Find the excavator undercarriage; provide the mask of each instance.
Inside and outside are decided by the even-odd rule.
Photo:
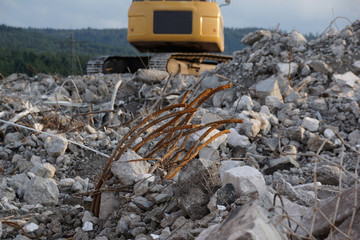
[[[115,73],[133,73],[142,68],[148,68],[166,71],[173,74],[190,75],[198,76],[202,71],[215,69],[216,65],[220,63],[227,62],[233,58],[231,56],[207,53],[161,53],[148,57],[144,56],[134,57],[112,56],[106,56],[96,57],[90,60],[87,65],[87,73],[90,74],[102,73],[106,74]]]

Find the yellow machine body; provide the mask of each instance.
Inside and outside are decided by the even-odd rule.
[[[128,12],[128,41],[141,52],[224,52],[224,32],[223,21],[219,6],[215,1],[210,1],[190,0],[186,1],[168,0],[145,0],[141,1],[133,1]]]
[[[103,73],[116,73],[135,72],[140,68],[148,68],[161,70],[176,74],[192,75],[197,76],[206,70],[211,70],[216,68],[217,64],[227,62],[233,57],[214,53],[220,53],[224,51],[224,31],[223,20],[218,3],[214,0],[134,0],[131,5],[128,11],[128,42],[141,52],[156,53],[151,56],[141,57],[105,56],[95,57],[88,62],[87,69],[88,74]],[[226,4],[222,5],[228,5],[231,0],[225,0]]]

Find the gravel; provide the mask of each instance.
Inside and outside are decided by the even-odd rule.
[[[352,197],[357,190],[354,186],[358,178],[357,167],[359,162],[360,133],[358,129],[360,110],[360,20],[342,30],[330,29],[316,39],[309,42],[297,31],[287,33],[265,30],[250,33],[241,41],[250,47],[233,53],[234,59],[228,63],[218,65],[216,70],[202,73],[198,79],[191,76],[174,76],[166,85],[168,74],[162,72],[142,71],[138,75],[124,74],[71,76],[65,77],[41,74],[31,77],[17,72],[4,79],[0,94],[0,158],[2,169],[0,180],[0,236],[4,239],[29,239],[25,236],[43,239],[196,239],[210,239],[218,229],[227,229],[238,237],[251,236],[255,239],[264,239],[264,233],[284,240],[287,221],[275,218],[283,212],[272,207],[273,198],[280,195],[286,211],[299,216],[309,214],[300,224],[310,231],[314,202],[318,202],[325,212],[328,202],[333,210],[337,195],[342,192],[351,199],[340,204],[341,222],[349,222],[354,211]],[[172,179],[164,179],[165,169],[152,170],[157,160],[131,161],[139,158],[159,140],[155,137],[136,153],[130,149],[119,162],[112,163],[113,178],[104,179],[99,217],[91,212],[91,196],[111,155],[122,138],[132,129],[134,120],[169,104],[188,90],[197,95],[208,88],[215,88],[232,82],[233,87],[216,93],[211,100],[204,102],[194,116],[193,123],[197,124],[232,118],[242,119],[244,123],[231,123],[224,126],[231,131],[205,148]],[[313,237],[324,240],[332,230],[335,237],[342,237],[326,221],[315,223]],[[350,232],[341,224],[342,231],[356,236],[359,223],[355,221]],[[235,229],[231,219],[240,219],[242,231]],[[305,237],[309,232],[295,230],[297,225],[293,222],[291,230]],[[147,131],[138,136],[131,147],[143,141]],[[200,137],[194,133],[188,143],[195,143]],[[25,232],[18,228],[8,222],[16,222]],[[117,92],[116,83],[121,84]],[[253,221],[253,225],[244,223]]]

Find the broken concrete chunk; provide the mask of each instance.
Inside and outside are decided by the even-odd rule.
[[[301,70],[301,74],[302,76],[306,76],[310,74],[311,72],[311,70],[309,66],[305,64],[302,68]]]
[[[341,231],[334,231],[332,235],[330,235],[325,239],[328,240],[340,240],[344,239],[344,234],[342,233],[348,233],[349,239],[360,239],[360,231],[357,229],[360,229],[360,211],[358,210],[357,210],[354,216],[354,220],[350,217],[349,217],[337,228]],[[350,228],[349,230],[349,226],[352,226],[351,230]]]
[[[281,53],[282,52],[285,50],[285,46],[281,43],[277,43],[273,45],[270,48],[270,52],[275,56],[279,56]]]
[[[284,146],[282,150],[284,155],[288,156],[294,159],[297,159],[297,150],[296,146],[292,145],[288,145]]]
[[[240,146],[245,148],[251,145],[251,144],[248,137],[243,135],[240,135],[236,129],[234,128],[230,128],[230,132],[227,136],[228,142],[229,145],[233,147]]]
[[[327,103],[326,102],[324,98],[316,98],[310,101],[312,102],[309,103],[309,107],[314,110],[319,111],[327,111],[328,109]]]
[[[95,129],[94,127],[93,129],[93,127],[89,125],[85,125],[84,129],[87,133],[92,134],[96,134],[97,133]]]
[[[351,145],[354,145],[352,146],[360,144],[360,130],[356,129],[350,133],[347,137]]]
[[[126,234],[129,230],[130,228],[128,220],[129,221],[127,217],[121,217],[117,224],[116,229],[116,233],[119,234]]]
[[[291,45],[294,47],[296,47],[305,46],[307,43],[307,39],[302,34],[295,30],[293,30],[289,35]]]
[[[150,164],[145,161],[135,161],[131,162],[131,160],[139,159],[143,159],[133,151],[129,150],[123,154],[118,161],[113,163],[111,167],[112,172],[122,184],[127,185],[132,185],[136,182],[142,179],[143,179],[144,175],[147,174],[150,168]]]
[[[236,190],[235,192],[235,188],[232,183],[227,183],[229,184],[226,184],[216,191],[214,195],[212,196],[208,205],[207,204],[208,209],[212,212],[217,210],[219,205],[227,207],[227,206],[231,206],[229,205],[234,202],[237,197]]]
[[[310,67],[311,68],[318,72],[320,72],[324,74],[328,74],[332,73],[332,68],[324,62],[319,60],[311,60],[308,64]]]
[[[262,106],[261,107],[259,115],[260,119],[264,118],[268,120],[271,124],[273,126],[277,126],[279,123],[279,121],[277,117],[271,113],[268,107],[264,105]]]
[[[25,189],[24,198],[25,201],[30,204],[36,204],[38,203],[46,205],[54,205],[58,204],[59,192],[58,188],[54,180],[49,178],[44,178],[36,176],[34,176],[27,185]]]
[[[317,176],[317,180],[323,184],[324,185],[339,185],[339,180],[341,175],[342,183],[346,183],[348,182],[348,178],[344,172],[338,167],[337,166],[325,165],[321,165],[323,166],[319,166],[316,170]]]
[[[305,206],[309,206],[313,204],[315,200],[315,195],[313,191],[307,191],[303,189],[293,187],[293,186],[284,179],[282,178],[274,180],[273,184],[276,191],[283,196],[285,196],[290,200],[298,203]]]
[[[303,228],[298,229],[297,233],[301,236],[308,236],[307,232],[302,229],[308,230],[313,229],[312,233],[315,237],[326,236],[328,235],[331,228],[332,228],[331,223],[335,222],[335,226],[339,226],[342,222],[351,217],[353,213],[353,211],[359,209],[360,205],[357,205],[354,210],[354,202],[356,198],[360,195],[360,187],[357,188],[353,187],[344,191],[338,196],[331,198],[333,199],[320,201],[318,208],[323,214],[317,213],[315,217],[315,221],[312,221],[314,214],[314,208],[309,209],[309,211],[304,213],[304,216],[300,223]],[[338,209],[336,217],[334,209]],[[327,219],[325,219],[323,215],[325,215]]]
[[[310,151],[317,151],[322,146],[323,142],[325,142],[323,146],[324,151],[325,150],[329,150],[334,148],[334,143],[325,138],[321,137],[317,134],[315,134],[310,132],[308,133],[307,146],[308,146]]]
[[[351,28],[352,27],[354,32],[357,31],[359,31],[360,29],[360,20],[358,20],[360,19],[356,20],[351,24]]]
[[[59,137],[48,137],[45,139],[44,146],[46,150],[48,153],[49,154],[54,157],[57,157],[65,153],[66,149],[67,149],[68,143],[67,139],[62,136],[57,136]]]
[[[338,29],[334,27],[329,28],[321,37],[324,40],[330,37],[334,37],[339,35],[340,33]]]
[[[248,45],[252,45],[256,42],[260,40],[266,36],[269,37],[271,37],[271,32],[267,30],[260,30],[253,32],[246,35],[242,38],[241,43]]]
[[[248,62],[250,62],[254,64],[259,61],[260,61],[261,57],[264,53],[265,52],[261,49],[256,50],[255,52],[251,53],[249,57]]]
[[[360,72],[360,61],[355,61],[352,66],[354,67],[356,71]]]
[[[259,193],[260,198],[264,197],[267,191],[265,183],[265,181],[262,174],[256,169],[252,167],[246,166],[241,166],[243,167],[239,167],[233,168],[225,172],[224,178],[222,181],[223,185],[230,183],[234,185],[236,192],[239,195],[245,192],[255,192]]]
[[[86,102],[92,103],[96,103],[99,97],[89,89],[86,89],[85,91],[84,98]]]
[[[150,183],[154,182],[155,178],[155,177],[150,174],[144,174],[144,178],[142,180],[137,182],[134,186],[134,191],[137,196],[141,196],[148,192]]]
[[[327,139],[332,140],[334,138],[335,138],[336,135],[335,134],[333,131],[334,130],[332,130],[328,128],[329,129],[325,129],[324,134],[324,135]]]
[[[345,52],[345,46],[343,45],[332,44],[330,47],[330,49],[335,56],[336,56],[337,61],[339,61],[344,54]]]
[[[270,132],[271,128],[271,116],[265,115],[267,114],[259,113],[259,115],[258,113],[259,119],[261,123],[261,124],[260,128],[262,133],[264,134],[268,134]]]
[[[243,95],[241,98],[234,101],[233,108],[239,111],[244,110],[251,111],[253,109],[254,105],[254,103],[251,97],[247,95]]]
[[[12,74],[8,76],[7,76],[6,80],[10,82],[17,80],[17,79],[22,77],[20,74],[14,73]]]
[[[7,178],[2,178],[0,184],[0,198],[5,197],[9,200],[14,200],[16,195],[14,189],[8,187],[8,182]]]
[[[282,232],[280,224],[276,226],[269,222],[269,216],[271,215],[266,208],[262,207],[260,201],[255,201],[247,204],[241,207],[236,209],[226,220],[219,224],[214,225],[205,230],[198,236],[197,240],[206,240],[229,239],[250,239],[265,240],[272,239],[283,240],[288,239],[285,233]]]
[[[75,179],[71,178],[63,178],[65,179],[61,179],[58,183],[59,188],[60,187],[67,188],[71,188],[71,186],[75,183]]]
[[[137,75],[137,80],[142,81],[146,83],[152,84],[153,83],[158,83],[169,76],[169,74],[165,71],[163,71],[155,69],[139,69],[137,72],[136,77]]]
[[[352,102],[348,104],[347,105],[345,110],[350,112],[354,114],[357,119],[360,115],[360,108],[358,103],[356,102],[358,101],[352,100],[354,101],[350,101]]]
[[[71,185],[71,190],[74,192],[78,192],[82,190],[83,190],[83,184],[82,186],[81,182],[77,181],[76,180],[72,186]]]
[[[262,130],[262,126],[264,130],[264,121],[266,118],[262,121],[259,114],[255,112],[251,111],[243,111],[237,116],[241,119],[243,119],[243,123],[242,123],[238,125],[239,131],[239,133],[244,134],[249,137],[254,137]]]
[[[87,221],[83,223],[82,231],[87,232],[93,231],[93,223],[89,221]]]
[[[150,201],[146,198],[141,196],[137,196],[133,198],[132,199],[131,201],[137,205],[137,206],[143,210],[147,210],[146,211],[150,209],[154,204],[154,203]]]
[[[25,173],[20,173],[22,174],[17,174],[12,176],[11,179],[8,179],[8,183],[10,187],[15,189],[17,194],[19,197],[23,197],[25,189],[27,184],[30,180],[27,174]],[[4,194],[0,194],[0,195],[5,196]],[[7,196],[8,198],[9,200],[9,196]]]
[[[277,109],[281,109],[284,105],[284,104],[281,100],[280,101],[278,97],[274,96],[266,96],[265,101],[266,106],[271,110]]]
[[[292,91],[286,96],[285,101],[285,103],[298,103],[298,101],[300,97],[297,91]]]
[[[37,176],[45,178],[53,178],[55,174],[56,168],[52,165],[49,163],[45,163],[39,164],[35,164],[33,168],[29,171],[35,174]]]
[[[298,162],[290,156],[282,156],[282,157],[275,159],[270,159],[268,162],[268,164],[263,170],[265,174],[271,174],[279,170],[288,170],[292,168],[299,168],[299,166],[300,166]]]
[[[229,160],[225,161],[223,161],[219,169],[220,176],[222,184],[223,182],[224,184],[224,178],[226,171],[230,170],[230,169],[239,167],[244,166],[244,162]]]
[[[15,133],[10,133],[6,134],[5,143],[8,144],[9,148],[14,149],[18,148],[23,145],[22,140],[25,137],[19,132],[13,132]]]
[[[216,88],[224,84],[224,82],[220,80],[218,76],[216,74],[212,74],[208,72],[205,72],[203,73],[205,76],[201,82],[202,87],[206,89],[211,88]]]
[[[301,142],[304,138],[305,129],[303,127],[299,126],[294,126],[286,129],[287,136],[291,139],[296,141]]]
[[[169,227],[167,227],[163,229],[159,237],[159,239],[168,239],[171,235],[171,231]]]
[[[286,77],[280,74],[275,78],[273,77],[277,82],[279,86],[280,90],[281,93],[283,97],[286,97],[292,90],[293,92],[293,88],[290,84],[291,80],[289,81],[288,77]]]
[[[281,158],[274,159],[270,159],[267,164],[267,166],[262,170],[267,174],[271,174],[276,171],[281,170],[288,170],[292,168],[299,168],[300,166],[298,162],[296,161],[297,155],[296,157],[297,152],[297,148],[292,145],[288,145],[283,147],[283,152],[284,156],[279,157]]]
[[[115,193],[113,192],[105,192],[101,193],[101,198],[99,215],[99,219],[105,219],[109,217],[118,209],[119,205],[119,200]]]
[[[277,80],[272,78],[270,78],[260,82],[256,85],[256,95],[263,101],[265,101],[265,99],[267,96],[271,96],[275,97],[281,102],[283,102],[283,100],[279,86]]]
[[[215,139],[210,143],[207,146],[212,148],[217,150],[221,143],[225,142],[227,138],[227,135],[224,134],[219,137]],[[206,128],[199,131],[198,131],[191,135],[193,141],[198,141],[200,138],[209,128]],[[215,129],[209,133],[202,141],[203,144],[205,142],[215,135],[220,132],[219,130]]]
[[[245,134],[249,137],[254,137],[260,132],[262,123],[261,123],[260,119],[248,118],[246,119],[245,119],[242,125],[242,127],[245,131]]]
[[[319,120],[313,118],[307,117],[305,117],[302,122],[301,126],[308,130],[312,132],[315,132],[319,130],[319,122],[320,124]]]
[[[62,155],[56,158],[56,164],[61,165],[65,165],[65,166],[70,164],[71,162],[71,160],[69,156],[64,154],[65,155]]]
[[[210,147],[204,147],[204,148],[200,150],[199,154],[199,158],[201,159],[205,159],[209,160],[216,161],[220,159],[219,151]]]
[[[191,186],[183,193],[179,196],[177,200],[180,207],[193,219],[200,219],[207,215],[209,212],[208,208],[207,210],[207,205],[210,199],[208,195],[199,187],[195,186]]]
[[[284,76],[294,76],[297,72],[299,67],[297,63],[293,62],[291,63],[279,63],[276,65],[278,73]]]
[[[39,228],[39,225],[35,223],[30,222],[32,223],[27,223],[24,227],[25,232],[30,233],[34,232],[35,231]]]
[[[252,71],[254,64],[250,62],[248,63],[244,63],[242,66],[242,67],[244,71]]]
[[[360,77],[356,76],[354,73],[349,71],[343,74],[334,74],[333,76],[333,80],[339,85],[343,87],[345,87],[345,86],[353,88],[355,85],[360,83]]]
[[[279,139],[277,138],[264,138],[263,141],[265,145],[271,149],[271,151],[274,151],[278,149],[279,143]]]
[[[222,120],[222,118],[218,116],[220,115],[218,115],[213,113],[204,113],[201,117],[201,122],[202,124],[206,124],[208,123]]]
[[[216,107],[222,107],[227,106],[227,107],[232,105],[234,101],[235,95],[235,93],[233,89],[227,89],[223,91],[221,91],[219,92],[214,95],[212,99],[213,101],[213,105]]]

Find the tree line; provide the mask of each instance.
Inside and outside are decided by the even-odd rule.
[[[66,76],[73,74],[85,74],[87,62],[93,57],[104,55],[113,55],[132,56],[141,55],[138,51],[127,42],[127,29],[92,29],[92,28],[73,30],[65,29],[55,29],[47,28],[43,29],[33,28],[22,28],[9,26],[1,24],[0,27],[0,73],[7,76],[13,73],[25,73],[31,76],[38,73],[57,74]],[[257,30],[257,28],[245,28],[241,29],[233,28],[225,28],[225,54],[232,54],[234,51],[243,49],[245,46],[240,42],[243,36],[253,31]]]
[[[22,28],[0,25],[0,73],[6,76],[13,73],[25,73],[29,75],[33,75],[40,72],[52,74],[56,73],[61,75],[82,74],[86,72],[86,65],[90,58],[100,55],[135,55],[136,50],[127,43],[126,37],[127,29],[106,29],[102,30],[96,29],[66,30],[52,29],[48,28],[44,29],[28,28]]]

